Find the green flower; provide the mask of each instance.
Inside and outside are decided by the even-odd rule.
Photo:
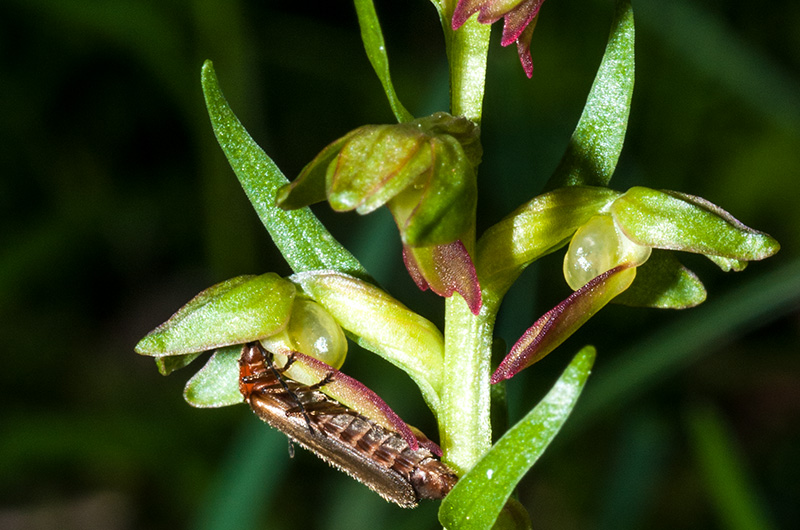
[[[480,289],[466,242],[473,238],[477,191],[475,169],[481,158],[478,127],[468,120],[440,112],[428,117],[394,125],[367,125],[354,130],[329,145],[306,166],[295,181],[277,191],[277,205],[290,211],[326,199],[335,211],[356,211],[363,216],[386,204],[395,219],[403,245],[404,262],[418,285],[446,297],[458,291],[476,314],[481,305]]]
[[[142,339],[136,346],[136,353],[154,357],[160,372],[166,375],[189,364],[205,351],[216,350],[206,364],[187,384],[184,395],[189,404],[200,407],[220,407],[243,402],[238,387],[238,359],[243,344],[258,341],[282,363],[294,352],[297,360],[286,373],[291,378],[305,384],[313,384],[325,377],[326,371],[337,370],[344,362],[347,350],[345,332],[361,346],[374,352],[406,372],[418,385],[424,398],[435,414],[439,409],[443,355],[443,337],[435,325],[412,311],[377,287],[354,277],[333,271],[310,271],[283,278],[273,273],[256,276],[240,276],[210,287],[192,299],[169,319]],[[326,386],[324,391],[343,403],[368,415],[366,402],[373,399],[342,374],[336,382]]]
[[[543,316],[518,340],[492,377],[494,383],[509,378],[547,355],[612,299],[629,305],[663,308],[688,308],[703,302],[707,296],[702,283],[672,255],[662,250],[675,250],[703,254],[724,270],[742,271],[748,262],[769,257],[780,249],[778,242],[768,235],[745,226],[725,211],[701,198],[675,192],[633,187],[624,194],[603,188],[575,186],[556,190],[536,198],[487,231],[478,246],[478,268],[485,287],[503,292],[528,263],[570,242],[564,261],[564,272],[567,282],[575,292]],[[503,241],[512,243],[504,256],[495,252]]]

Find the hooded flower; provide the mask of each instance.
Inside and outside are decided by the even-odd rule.
[[[703,254],[725,270],[741,271],[749,261],[765,259],[779,250],[779,243],[766,234],[749,228],[718,207],[701,198],[675,192],[635,187],[623,194],[602,188],[576,187],[558,189],[536,198],[493,227],[479,245],[478,255],[479,271],[488,270],[489,283],[504,288],[509,281],[509,273],[491,263],[499,258],[490,258],[495,239],[509,238],[509,231],[518,238],[535,227],[536,235],[550,227],[560,227],[536,242],[515,250],[518,270],[535,259],[560,247],[569,239],[569,248],[564,259],[564,273],[568,284],[575,292],[543,316],[518,340],[492,377],[493,383],[509,378],[547,355],[612,299],[630,305],[665,308],[686,308],[704,302],[706,293],[702,283],[672,255],[663,250],[676,250]]]
[[[328,146],[306,166],[296,180],[277,191],[277,205],[284,209],[295,209],[326,199],[335,211],[355,210],[360,214],[367,214],[384,205],[391,211],[400,232],[406,266],[418,285],[446,297],[459,291],[475,314],[481,307],[481,296],[472,260],[464,243],[473,235],[477,192],[475,169],[481,158],[478,127],[468,120],[440,112],[428,117],[395,125],[369,125],[356,129]]]
[[[530,44],[540,8],[545,0],[459,0],[453,14],[452,23],[453,30],[460,28],[468,18],[478,12],[478,22],[485,24],[491,24],[504,17],[504,25],[501,43],[502,46],[507,46],[513,43],[517,44],[518,52],[523,69],[528,77],[532,77],[533,65],[530,50]]]
[[[142,339],[135,348],[138,354],[155,357],[160,373],[166,375],[189,364],[205,351],[216,350],[205,366],[188,381],[183,395],[189,403],[198,407],[217,407],[241,403],[238,360],[244,344],[257,341],[272,354],[279,366],[286,366],[285,376],[308,386],[325,380],[322,391],[384,426],[401,434],[413,448],[419,443],[413,433],[376,394],[356,380],[339,371],[347,352],[347,342],[342,327],[346,328],[358,340],[408,372],[419,384],[427,401],[436,410],[440,383],[429,376],[428,368],[440,373],[443,345],[441,334],[434,325],[414,313],[379,289],[353,277],[331,271],[314,271],[299,274],[287,279],[272,273],[255,276],[240,276],[210,287],[192,299],[169,319]],[[310,298],[309,292],[315,293],[325,306]]]

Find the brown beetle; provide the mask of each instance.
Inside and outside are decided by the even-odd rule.
[[[270,353],[258,342],[245,344],[240,360],[240,390],[245,400],[260,418],[285,434],[294,442],[307,449],[334,467],[346,473],[367,486],[387,500],[408,508],[416,506],[420,499],[443,499],[457,481],[457,476],[426,448],[412,449],[399,434],[389,430],[322,393],[319,389],[331,380],[331,375],[311,387],[284,377],[283,373],[293,360],[292,356],[284,367],[275,366]]]

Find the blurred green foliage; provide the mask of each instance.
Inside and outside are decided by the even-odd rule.
[[[394,122],[391,111],[362,49],[354,8],[347,2],[287,2],[83,0],[9,0],[0,4],[0,112],[0,220],[0,308],[4,358],[0,378],[0,528],[424,528],[436,521],[434,502],[403,512],[301,451],[290,461],[284,436],[259,423],[245,407],[193,410],[181,400],[182,372],[162,379],[151,360],[133,354],[133,344],[199,290],[234,275],[290,271],[270,243],[215,141],[203,103],[198,76],[203,59],[212,59],[233,109],[287,176],[294,176],[326,143],[363,124]],[[784,0],[755,8],[742,0],[640,0],[634,6],[637,24],[637,78],[627,142],[612,184],[617,190],[636,185],[673,189],[705,197],[782,242],[782,253],[737,275],[724,274],[701,259],[685,258],[710,290],[708,303],[681,313],[608,306],[557,352],[507,385],[512,424],[539,400],[581,344],[597,345],[596,371],[564,432],[521,484],[519,496],[538,528],[741,528],[745,518],[779,527],[800,527],[800,361],[797,354],[800,331],[800,149],[800,6]],[[543,189],[574,127],[604,48],[613,2],[594,0],[581,4],[547,1],[533,39],[534,78],[526,80],[513,49],[500,49],[497,30],[492,40],[483,127],[484,156],[479,178],[479,232]],[[446,109],[447,77],[441,33],[434,9],[428,1],[378,2],[398,94],[415,116]],[[323,205],[314,211],[390,292],[428,318],[441,323],[442,300],[416,290],[400,262],[400,244],[388,214],[334,215]],[[497,334],[510,342],[567,293],[557,252],[525,272],[502,308]],[[355,351],[343,370],[371,386],[406,419],[430,433],[436,431],[411,381],[372,355]],[[737,521],[724,512],[726,479],[753,509]],[[710,404],[713,414],[697,414],[697,403]]]

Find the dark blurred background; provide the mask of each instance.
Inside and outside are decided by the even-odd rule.
[[[3,348],[0,380],[0,529],[435,528],[435,503],[404,512],[302,451],[290,460],[285,437],[262,424],[243,406],[203,411],[186,406],[180,393],[193,368],[162,378],[150,359],[134,355],[133,344],[201,289],[239,274],[288,271],[247,202],[212,135],[199,86],[200,65],[212,58],[225,94],[250,132],[291,179],[327,142],[364,123],[391,123],[392,115],[361,46],[354,10],[349,2],[297,2],[86,0],[6,0],[0,3],[0,161],[4,178],[0,179],[0,316]],[[632,185],[674,189],[705,197],[783,243],[779,255],[737,274],[721,272],[700,256],[680,257],[706,283],[710,301],[684,313],[609,306],[557,352],[508,384],[510,417],[515,421],[541,398],[577,349],[590,342],[600,349],[594,375],[565,431],[520,485],[519,495],[538,529],[629,528],[800,528],[800,311],[800,75],[800,5],[784,0],[756,6],[743,0],[639,0],[634,5],[637,18],[637,77],[628,141],[612,186],[622,190]],[[482,230],[540,191],[573,130],[603,51],[611,17],[613,1],[566,2],[547,1],[533,39],[534,79],[525,79],[513,47],[501,49],[496,28],[491,49],[483,130],[479,225]],[[399,96],[418,117],[447,107],[447,76],[439,21],[429,1],[377,2]],[[393,295],[437,323],[442,323],[442,300],[415,289],[401,263],[399,241],[388,214],[333,216],[324,204],[314,210]],[[558,252],[527,270],[501,312],[497,334],[511,344],[537,317],[567,295]],[[409,421],[435,436],[434,423],[408,379],[376,357],[354,348],[344,369],[375,389]]]

